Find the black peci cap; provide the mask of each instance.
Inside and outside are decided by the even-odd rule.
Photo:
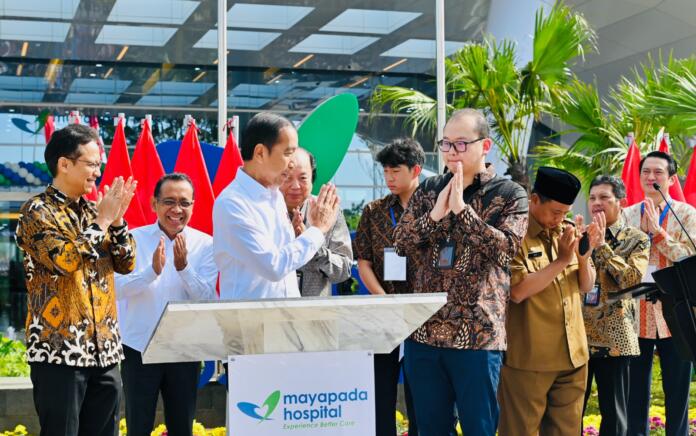
[[[555,168],[542,166],[538,168],[533,190],[540,195],[567,205],[572,205],[576,198],[581,188],[581,184],[578,178],[569,172]]]

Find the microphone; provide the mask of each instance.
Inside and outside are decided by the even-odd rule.
[[[670,207],[666,197],[662,191],[660,185],[657,183],[653,183],[653,188],[660,193],[661,196],[669,208],[675,218],[683,231],[686,235],[695,251],[696,253],[696,245],[688,232],[676,213],[672,207]]]

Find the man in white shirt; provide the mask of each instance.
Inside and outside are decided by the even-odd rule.
[[[213,244],[215,261],[220,271],[220,299],[252,299],[301,297],[295,271],[310,261],[325,242],[324,234],[328,232],[336,221],[339,203],[335,187],[330,184],[323,185],[316,199],[311,199],[308,228],[296,238],[282,194],[278,189],[294,165],[294,154],[298,146],[297,131],[291,122],[281,116],[269,113],[259,113],[250,119],[242,133],[241,144],[241,153],[244,164],[233,182],[221,192],[214,205],[213,214],[214,240]]]
[[[132,234],[136,242],[136,268],[130,275],[116,275],[115,284],[119,307],[119,317],[126,359],[122,362],[121,369],[126,407],[126,419],[129,435],[148,436],[153,429],[158,395],[161,391],[168,434],[174,436],[190,436],[196,408],[197,385],[200,371],[200,362],[156,364],[143,364],[141,356],[162,312],[169,301],[216,299],[215,286],[217,271],[212,254],[212,237],[187,226],[192,214],[194,191],[190,178],[182,173],[164,175],[158,182],[151,202],[158,219],[156,223],[133,230]]]

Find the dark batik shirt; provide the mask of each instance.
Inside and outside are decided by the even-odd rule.
[[[526,232],[528,221],[528,198],[525,190],[518,184],[489,172],[482,172],[475,177],[474,182],[464,190],[465,207],[458,215],[450,214],[437,223],[429,217],[441,190],[445,188],[452,177],[450,173],[427,179],[415,193],[395,230],[397,254],[409,256],[415,269],[414,292],[419,293],[447,292],[447,304],[411,335],[415,341],[433,346],[458,349],[505,350],[507,345],[505,325],[510,286],[509,264],[515,255]],[[455,244],[454,268],[447,270],[439,269],[437,265],[439,252],[447,240]]]
[[[114,290],[114,273],[127,274],[135,268],[135,243],[126,226],[109,228],[105,233],[95,222],[97,212],[93,203],[81,198],[77,201],[72,200],[52,185],[46,191],[31,198],[21,208],[16,233],[17,244],[24,253],[24,263],[28,296],[28,311],[26,324],[27,361],[41,362],[79,367],[105,367],[116,364],[124,358],[117,317],[116,300]]]
[[[370,261],[375,275],[387,294],[393,294],[412,293],[413,273],[414,269],[411,260],[407,260],[407,281],[384,281],[384,248],[394,247],[394,222],[398,222],[404,211],[400,203],[398,196],[391,194],[383,198],[373,201],[364,207],[353,243],[353,251],[356,259]],[[394,212],[394,221],[392,221],[390,209]]]

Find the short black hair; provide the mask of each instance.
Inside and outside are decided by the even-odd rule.
[[[79,147],[93,141],[98,143],[99,137],[96,130],[86,125],[78,124],[71,124],[53,133],[45,149],[44,158],[49,170],[53,177],[57,177],[57,166],[58,160],[62,157],[70,159],[75,159],[79,158]]]
[[[264,145],[270,152],[272,148],[277,142],[281,129],[288,127],[294,128],[294,126],[289,120],[282,116],[264,111],[253,116],[247,123],[242,133],[241,144],[241,153],[243,161],[248,161],[252,159],[255,146],[260,143]]]
[[[406,165],[410,170],[417,165],[423,166],[425,159],[425,154],[419,142],[412,138],[405,137],[395,139],[377,153],[376,160],[384,167],[397,167],[401,165]]]
[[[551,198],[544,195],[538,192],[537,190],[533,189],[532,188],[531,194],[533,194],[537,195],[540,200],[540,203],[545,203],[552,200]]]
[[[590,184],[590,190],[596,186],[603,185],[607,185],[611,186],[613,193],[616,198],[620,200],[626,198],[626,189],[624,184],[622,180],[618,177],[610,175],[598,175]]]
[[[669,154],[659,151],[654,151],[649,153],[644,157],[640,161],[639,171],[642,171],[643,165],[646,159],[651,157],[656,158],[665,159],[668,163],[668,175],[671,177],[677,173],[677,164],[673,157]]]
[[[193,193],[192,192],[192,197],[195,197],[195,188],[192,181],[188,175],[181,173],[176,172],[162,176],[157,182],[154,191],[154,197],[158,200],[160,195],[162,186],[167,182],[171,181],[174,182],[183,181],[187,182],[191,185]]]

